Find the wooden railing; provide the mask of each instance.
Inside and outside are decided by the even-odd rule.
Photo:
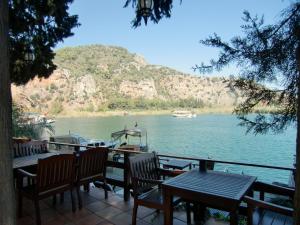
[[[120,177],[107,176],[107,182],[112,185],[124,188],[124,201],[128,201],[130,198],[130,183],[128,163],[129,156],[135,154],[139,154],[143,152],[130,150],[118,149],[110,149],[110,152],[118,153],[123,155],[123,162],[109,160],[107,163],[107,167],[118,168],[123,170],[122,176]],[[270,169],[290,171],[294,172],[296,168],[288,167],[275,166],[269,165],[265,165],[250,163],[237,162],[218,160],[202,158],[175,156],[174,155],[158,154],[161,160],[175,159],[188,160],[194,162],[198,162],[198,167],[199,165],[200,170],[206,170],[208,164],[215,163],[225,164],[238,165],[252,167],[266,168]],[[54,142],[47,142],[51,144],[58,146],[65,146],[72,147],[76,151],[80,151],[80,147],[90,148],[94,148],[91,146],[87,146],[75,144],[62,143]]]

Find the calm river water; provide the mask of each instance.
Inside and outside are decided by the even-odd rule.
[[[55,125],[55,135],[67,134],[68,132],[77,133],[84,137],[99,139],[110,140],[110,134],[115,131],[121,130],[126,126],[129,128],[134,126],[137,121],[139,127],[146,128],[148,136],[148,142],[150,149],[161,153],[165,153],[175,155],[201,157],[210,157],[214,159],[234,161],[292,167],[295,150],[296,130],[293,126],[282,133],[277,135],[271,134],[261,135],[245,134],[246,128],[238,126],[238,120],[235,116],[229,115],[199,115],[195,118],[176,118],[169,115],[162,115],[160,116],[119,116],[105,117],[83,118],[57,118]],[[288,183],[289,172],[266,169],[225,165],[218,165],[216,169],[232,172],[248,174],[257,176],[259,180],[270,182],[275,181]]]

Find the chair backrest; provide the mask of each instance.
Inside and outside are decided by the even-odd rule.
[[[40,154],[48,152],[47,141],[32,141],[28,143],[31,144],[31,153],[34,154]]]
[[[152,188],[156,184],[145,182],[143,182],[142,179],[155,180],[160,180],[160,175],[158,170],[159,168],[159,160],[156,154],[154,152],[152,153],[142,153],[135,156],[129,157],[130,174],[131,176],[134,193],[138,195]]]
[[[48,152],[47,141],[36,141],[18,142],[14,142],[13,140],[14,157],[22,157],[36,154],[40,154]]]
[[[79,154],[79,158],[78,163],[79,161],[78,175],[78,179],[80,180],[86,178],[91,178],[98,176],[105,176],[106,168],[106,164],[108,156],[108,148],[104,147],[96,147],[98,148],[93,148],[83,151],[82,150]]]
[[[73,184],[74,180],[75,170],[75,156],[72,154],[63,154],[59,155],[55,155],[44,159],[38,159],[37,173],[36,186],[37,187],[36,192],[44,192],[53,190],[57,190],[59,188],[66,188]]]

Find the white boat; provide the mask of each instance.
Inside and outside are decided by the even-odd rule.
[[[177,110],[179,111],[174,111],[172,114],[173,117],[184,118],[191,118],[196,117],[196,114],[195,113],[190,111],[180,110],[181,111]]]

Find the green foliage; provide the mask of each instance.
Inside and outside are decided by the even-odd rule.
[[[94,106],[91,102],[86,109],[85,111],[92,112],[94,112],[95,111]]]
[[[59,101],[54,101],[51,106],[50,110],[51,114],[55,114],[54,115],[58,114],[63,111],[63,106],[61,102]]]
[[[153,7],[151,11],[149,12],[150,14],[150,20],[155,23],[158,23],[159,20],[164,17],[168,18],[171,16],[171,12],[173,0],[153,0]],[[144,12],[139,10],[138,7],[138,0],[126,0],[125,6],[123,7],[126,7],[132,4],[132,6],[136,8],[136,17],[133,19],[132,24],[135,28],[141,25],[141,21],[144,14]],[[146,24],[147,24],[147,20],[144,18]]]
[[[48,77],[56,67],[53,63],[54,54],[53,50],[57,43],[72,35],[71,29],[79,25],[77,16],[68,14],[69,5],[74,0],[29,1],[9,0],[9,37],[10,65],[11,81],[17,84],[24,84],[36,76],[41,77]],[[30,54],[33,56],[33,60],[26,60],[26,55]]]
[[[35,100],[39,100],[40,99],[40,95],[37,93],[32,95],[31,94],[30,98],[35,101]]]
[[[164,110],[178,108],[200,108],[204,107],[204,103],[200,100],[196,100],[192,98],[183,100],[169,100],[151,99],[137,98],[139,99],[119,98],[114,98],[116,99],[111,99],[107,105],[108,110],[117,110],[115,109],[122,110],[151,110],[149,109],[156,110],[162,109]]]
[[[43,132],[45,130],[51,134],[53,134],[54,128],[50,125],[52,124],[47,124],[44,122],[37,124],[31,124],[24,121],[24,113],[22,108],[14,103],[13,102],[12,113],[12,131],[13,137],[25,137],[33,139],[40,139]]]
[[[51,83],[50,86],[50,90],[57,90],[59,88],[53,83]]]
[[[289,6],[282,14],[281,20],[272,25],[264,25],[264,18],[252,17],[248,11],[244,12],[244,20],[246,24],[242,26],[244,35],[235,37],[231,39],[230,43],[225,42],[216,34],[205,40],[201,41],[203,45],[219,48],[220,52],[219,58],[212,60],[210,65],[202,64],[194,68],[202,72],[210,72],[214,70],[220,70],[230,64],[235,64],[240,70],[239,79],[229,79],[231,87],[239,89],[244,92],[245,101],[238,105],[234,111],[242,121],[240,124],[246,126],[248,130],[257,133],[263,133],[268,131],[279,132],[295,122],[297,117],[297,100],[300,71],[299,67],[300,63],[300,3],[297,1]],[[268,115],[259,113],[253,120],[246,116],[255,110],[255,107],[261,105],[274,105],[278,106],[276,111]],[[265,83],[270,84],[274,84],[279,88],[266,88]]]

